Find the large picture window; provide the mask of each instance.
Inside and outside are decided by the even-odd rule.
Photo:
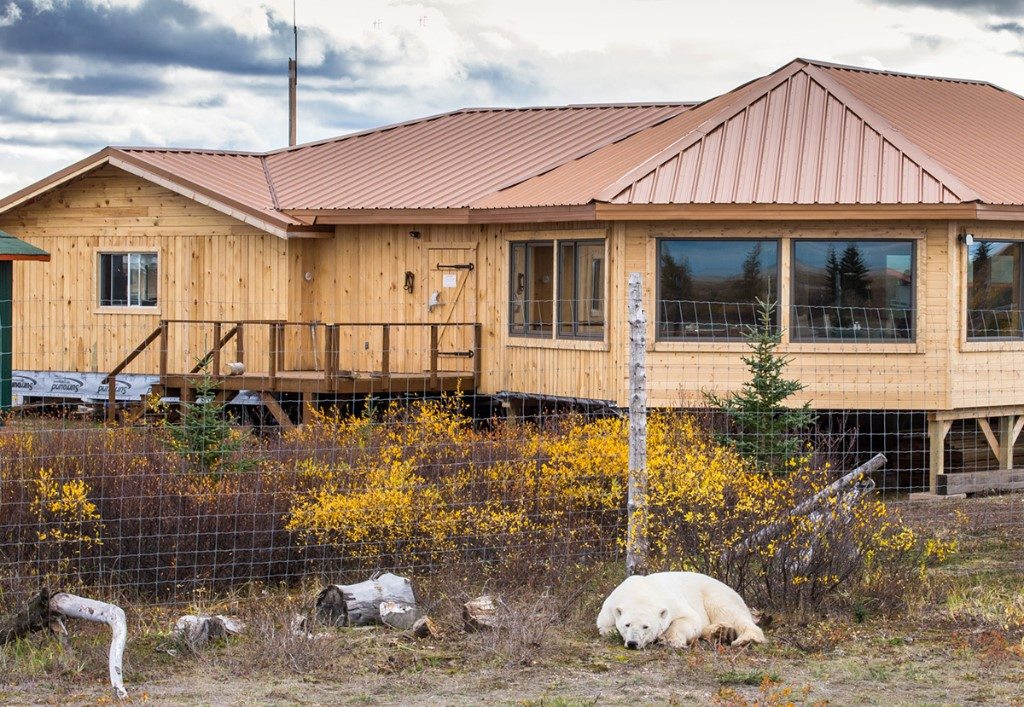
[[[713,341],[742,339],[757,322],[757,300],[776,302],[778,298],[778,240],[663,239],[658,242],[658,274],[657,337],[663,340],[704,340]]]
[[[969,247],[969,257],[967,277],[967,339],[1018,338],[1023,337],[1021,312],[1022,306],[1021,288],[1022,280],[1022,246],[1021,242],[977,241]]]
[[[558,316],[558,336],[564,338],[602,338],[604,330],[604,241],[559,241]]]
[[[875,341],[901,341],[914,339],[914,288],[915,270],[913,242],[896,240],[793,240],[792,297],[792,340],[797,341],[827,341],[850,340]]]
[[[100,253],[99,258],[99,306],[104,307],[152,307],[157,305],[158,267],[156,253],[135,252],[125,253]]]
[[[554,289],[554,245],[552,241],[539,242],[515,242],[510,244],[510,332],[514,334],[541,336],[550,336],[553,330]]]

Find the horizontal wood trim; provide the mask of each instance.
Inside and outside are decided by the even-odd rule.
[[[96,307],[91,312],[96,315],[136,315],[159,316],[161,312],[160,306],[150,307],[142,307],[117,306],[113,307]]]
[[[610,351],[610,344],[604,340],[540,338],[534,338],[522,336],[508,335],[506,344],[509,348],[528,349],[554,349],[584,351]]]
[[[640,205],[596,204],[596,216],[602,220],[796,220],[938,220],[975,218],[977,214],[976,204],[922,205],[765,204],[738,204]]]
[[[52,257],[48,254],[28,254],[24,255],[14,254],[2,254],[0,257],[0,261],[30,261],[49,262]]]
[[[429,209],[412,209],[290,209],[283,211],[290,217],[317,225],[362,225],[427,224],[469,224],[468,209]]]
[[[938,410],[930,413],[929,418],[933,420],[942,421],[985,418],[1024,415],[1024,405],[1007,405],[1003,406],[977,407],[967,407],[958,409]]]

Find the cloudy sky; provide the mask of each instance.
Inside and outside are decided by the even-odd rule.
[[[985,79],[1024,94],[1024,0],[723,0],[713,3],[684,0],[448,0],[417,2],[372,0],[296,0],[300,39],[299,142],[468,106],[508,106],[603,102],[705,99],[772,70],[797,56],[910,72]],[[0,0],[0,194],[7,194],[106,145],[160,145],[264,150],[284,145],[287,137],[287,60],[292,48],[292,0]]]

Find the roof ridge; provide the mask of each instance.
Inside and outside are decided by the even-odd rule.
[[[891,76],[924,80],[966,84],[988,86],[1001,90],[1006,90],[988,81],[982,80],[940,76],[871,68],[804,58],[797,58],[809,65],[824,68],[855,72],[879,74]]]
[[[107,148],[129,153],[134,152],[154,152],[177,153],[208,154],[234,156],[261,157],[266,156],[266,152],[236,150],[215,148],[162,147],[148,146],[125,146],[111,145]]]

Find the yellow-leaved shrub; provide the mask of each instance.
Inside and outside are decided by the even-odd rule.
[[[286,527],[307,546],[331,546],[348,565],[396,563],[427,568],[446,562],[470,559],[500,561],[531,554],[537,559],[561,556],[577,559],[611,557],[625,545],[628,453],[626,420],[614,417],[592,420],[572,415],[548,426],[496,421],[491,429],[475,430],[461,410],[461,396],[452,395],[403,407],[393,403],[376,418],[317,413],[312,423],[293,433],[304,445],[336,451],[300,462],[301,483],[293,496]],[[813,465],[811,452],[790,462],[788,473],[775,475],[758,471],[727,445],[718,442],[689,415],[656,412],[648,423],[648,535],[654,568],[696,570],[713,574],[771,606],[810,605],[836,589],[876,581],[878,568],[905,567],[918,574],[927,562],[943,561],[956,547],[934,539],[922,538],[880,500],[869,496],[850,506],[833,499],[813,514],[791,518],[788,511],[832,482],[836,476],[827,464]],[[738,551],[744,539],[771,526],[771,537],[748,550]]]

